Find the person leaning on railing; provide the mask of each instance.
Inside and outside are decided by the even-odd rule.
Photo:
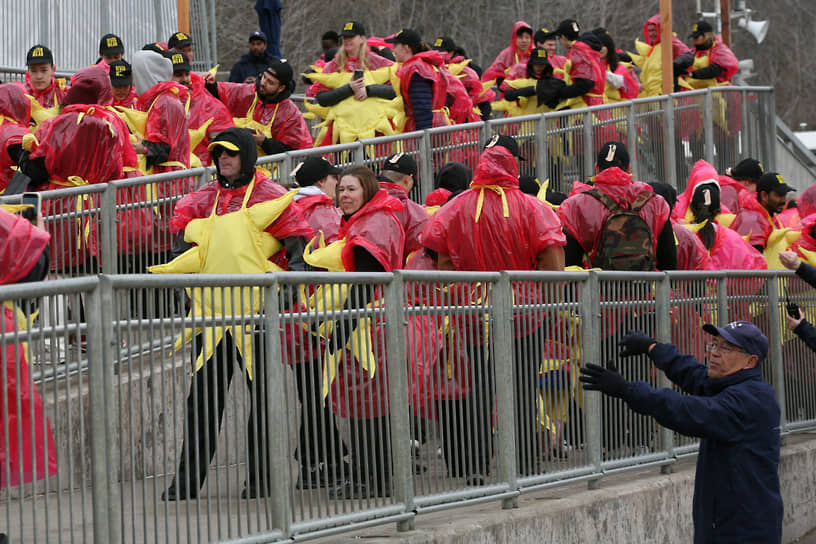
[[[788,269],[795,271],[796,275],[813,287],[816,287],[816,268],[809,264],[801,261],[795,251],[781,251],[779,255],[781,263]],[[796,334],[811,350],[816,351],[816,328],[810,322],[806,320],[800,309],[798,309],[798,317],[791,316],[790,313],[785,313],[788,328]]]

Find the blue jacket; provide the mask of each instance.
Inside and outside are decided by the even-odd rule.
[[[229,78],[229,82],[238,83],[244,83],[245,79],[250,76],[256,76],[260,73],[264,72],[269,65],[274,61],[280,60],[278,58],[266,53],[259,57],[252,56],[251,54],[247,53],[240,58],[232,67]]]
[[[780,409],[772,386],[762,380],[760,367],[742,370],[721,379],[708,378],[707,368],[690,355],[681,354],[675,345],[658,343],[649,354],[658,367],[688,395],[684,395],[672,389],[655,389],[645,382],[635,382],[629,385],[625,399],[630,407],[639,413],[652,416],[662,425],[685,435],[701,438],[697,464],[693,505],[694,543],[781,543],[783,510],[778,474],[780,443]]]

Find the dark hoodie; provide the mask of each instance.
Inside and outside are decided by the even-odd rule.
[[[255,173],[255,164],[258,158],[256,142],[252,134],[249,130],[236,127],[232,127],[221,132],[214,141],[217,142],[228,142],[233,144],[239,148],[241,161],[241,174],[239,178],[232,182],[225,179],[221,174],[219,161],[214,159],[219,184],[225,188],[234,188],[246,185],[254,179]]]

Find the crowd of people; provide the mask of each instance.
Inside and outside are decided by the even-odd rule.
[[[168,263],[151,267],[150,273],[260,273],[274,270],[384,272],[401,269],[470,271],[596,269],[634,271],[793,268],[812,281],[812,269],[797,262],[816,262],[816,187],[794,200],[782,174],[765,171],[758,160],[747,157],[722,174],[702,159],[695,164],[682,195],[665,183],[633,180],[627,145],[610,139],[595,157],[596,175],[561,194],[519,174],[517,140],[496,133],[480,152],[474,172],[462,163],[435,164],[434,189],[421,205],[409,198],[420,172],[411,153],[393,153],[375,170],[360,165],[341,170],[322,157],[307,158],[293,170],[297,187],[289,192],[256,167],[257,156],[313,147],[316,143],[299,108],[291,101],[296,75],[287,60],[265,55],[266,37],[259,31],[249,36],[250,53],[233,68],[228,83],[192,71],[193,41],[180,31],[165,42],[148,44],[127,63],[121,38],[109,33],[101,39],[98,62],[73,74],[70,84],[54,78],[54,55],[40,44],[28,51],[26,82],[0,85],[0,187],[14,193],[77,186],[213,163],[218,179],[199,188],[189,187],[171,210],[144,209],[154,218],[132,217],[128,221],[169,234],[165,242],[147,249],[167,256]],[[514,115],[601,104],[660,93],[660,21],[653,17],[644,26],[644,38],[633,55],[618,49],[606,28],[584,33],[576,20],[564,20],[552,31],[519,21],[512,28],[509,45],[483,73],[448,36],[438,37],[430,48],[416,31],[406,28],[384,39],[369,37],[360,21],[348,21],[339,33],[324,34],[324,53],[309,74],[310,111],[325,119],[317,145],[485,119],[499,111]],[[284,359],[296,368],[301,406],[300,487],[332,486],[336,499],[390,494],[388,367],[382,317],[360,317],[360,310],[382,306],[385,292],[378,288],[351,286],[329,294],[319,289],[290,297],[283,310],[342,314],[309,329],[285,326]],[[475,319],[409,321],[409,343],[423,343],[423,350],[408,350],[414,412],[444,422],[443,454],[450,474],[479,486],[491,472],[493,385],[485,321]],[[252,400],[247,430],[250,453],[246,498],[270,493],[265,457],[265,366],[264,331],[222,326],[182,337],[193,346],[195,375],[186,405],[185,434],[176,477],[162,497],[174,501],[197,496],[215,450],[226,395],[236,362],[244,369]],[[569,360],[551,340],[553,327],[568,327],[522,311],[513,321],[517,437],[540,434],[544,358]],[[693,51],[676,38],[672,42],[676,88],[695,89],[728,83],[736,71],[736,59],[703,20],[692,30]],[[190,313],[261,313],[260,297],[245,295],[240,309],[234,300],[197,300],[190,300]],[[535,474],[545,446],[538,440],[520,440],[515,453],[520,474]],[[475,285],[448,292],[455,305],[469,305],[487,296]],[[514,284],[515,304],[536,304],[544,296],[534,285]],[[647,391],[622,387],[610,389],[645,414]],[[352,439],[342,445],[333,417],[349,419]],[[660,347],[653,356],[662,369],[679,356]],[[812,328],[801,318],[789,324],[804,336],[813,339]],[[51,240],[52,254],[64,251],[72,234]],[[426,292],[410,293],[420,305],[440,304]],[[136,201],[151,197],[144,188],[129,195]],[[596,366],[593,385],[609,377]],[[548,415],[555,429],[566,416]],[[711,333],[740,342],[725,329]],[[757,292],[759,284],[747,283],[740,288]],[[559,42],[567,55],[555,53]]]

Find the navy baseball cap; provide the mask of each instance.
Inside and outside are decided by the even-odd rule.
[[[703,325],[703,331],[715,336],[720,336],[730,343],[740,348],[749,354],[758,356],[758,362],[762,362],[767,357],[769,348],[769,343],[768,339],[757,326],[747,321],[734,321],[722,327],[717,327],[712,324],[707,324]]]

